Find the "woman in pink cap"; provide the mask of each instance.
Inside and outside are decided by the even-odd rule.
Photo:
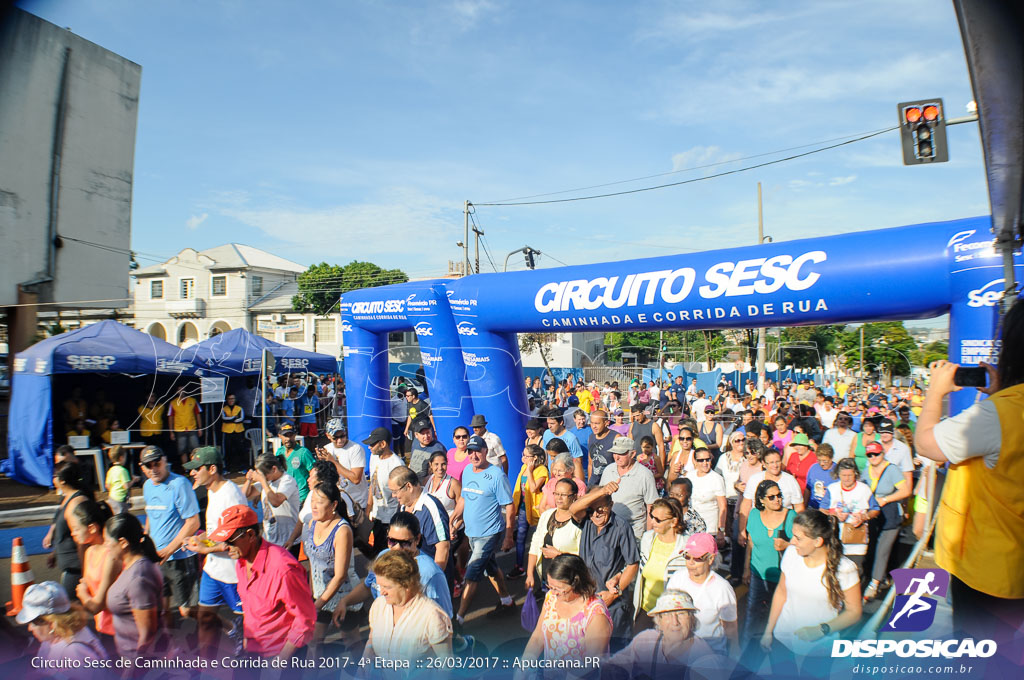
[[[714,537],[706,532],[691,535],[686,544],[686,568],[677,572],[667,581],[666,590],[681,590],[690,594],[698,610],[696,635],[706,641],[718,654],[729,655],[738,652],[737,602],[735,592],[728,580],[715,572],[713,566],[718,555],[718,547]]]

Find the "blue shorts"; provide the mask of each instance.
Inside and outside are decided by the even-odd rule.
[[[477,582],[481,580],[485,573],[490,576],[496,576],[499,569],[495,559],[495,555],[502,542],[504,531],[489,536],[479,537],[468,537],[471,553],[465,570],[465,580],[469,582]]]
[[[242,604],[239,597],[236,584],[222,582],[211,577],[204,571],[201,576],[199,592],[199,606],[206,607],[228,606],[235,614],[242,614]]]

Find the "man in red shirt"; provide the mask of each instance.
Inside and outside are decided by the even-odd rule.
[[[244,612],[243,625],[246,652],[254,656],[290,658],[303,648],[312,637],[316,620],[316,611],[306,572],[287,550],[262,539],[257,515],[247,504],[228,507],[222,514],[217,528],[207,536],[210,540],[227,543],[229,556],[236,560],[235,567],[238,578],[237,588]]]

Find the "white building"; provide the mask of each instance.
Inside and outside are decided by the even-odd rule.
[[[544,334],[549,336],[551,350],[548,363],[552,367],[573,368],[588,367],[594,365],[605,365],[607,361],[605,355],[604,332],[579,332],[577,333],[558,333]],[[529,368],[544,367],[544,362],[539,353],[535,350],[529,353],[521,352],[522,365]]]
[[[180,346],[187,346],[226,331],[241,328],[275,341],[304,349],[317,351],[334,356],[340,355],[340,333],[338,315],[324,318],[292,311],[291,297],[298,292],[296,279],[307,267],[256,248],[240,244],[229,244],[201,251],[187,248],[166,262],[133,272],[132,307],[135,328]]]

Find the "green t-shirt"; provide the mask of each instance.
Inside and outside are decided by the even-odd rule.
[[[112,465],[107,472],[105,480],[105,484],[111,499],[122,503],[126,500],[131,479],[129,472],[126,467],[119,465]]]
[[[277,450],[276,455],[285,457],[286,473],[294,478],[299,490],[300,504],[304,502],[309,492],[308,481],[309,473],[315,463],[315,459],[310,451],[304,447],[299,447],[293,450],[289,456],[284,446]]]
[[[747,524],[748,539],[751,544],[751,572],[757,574],[762,580],[770,582],[778,582],[781,574],[780,567],[781,553],[775,550],[773,538],[783,538],[788,541],[793,535],[792,531],[796,512],[788,509],[784,522],[770,534],[768,529],[761,520],[761,512],[755,508],[748,517]]]

